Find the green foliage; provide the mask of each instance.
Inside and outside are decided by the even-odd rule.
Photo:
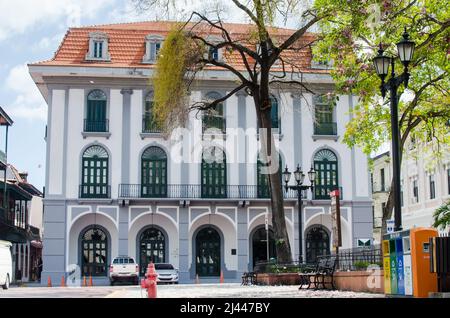
[[[396,55],[396,44],[400,41],[405,27],[418,46],[410,67],[411,75],[409,88],[406,92],[407,99],[401,100],[399,107],[402,138],[412,134],[418,142],[425,143],[431,139],[442,145],[450,145],[450,135],[447,123],[450,119],[450,101],[449,96],[450,80],[448,54],[450,50],[449,32],[450,4],[449,0],[374,0],[354,1],[332,0],[316,0],[315,5],[318,9],[330,6],[340,7],[332,17],[321,22],[321,35],[323,39],[313,48],[316,59],[328,59],[334,62],[332,73],[338,92],[342,94],[353,94],[359,96],[359,102],[353,109],[353,119],[348,123],[344,141],[350,146],[360,146],[367,155],[374,152],[384,143],[390,140],[390,112],[388,100],[382,103],[379,87],[381,82],[374,69],[372,60],[377,52],[377,45],[382,42],[387,53],[392,56]],[[435,157],[441,155],[446,147],[435,147],[431,149]],[[396,74],[400,74],[404,71],[401,63],[396,60]]]
[[[434,221],[433,227],[442,229],[443,230],[450,226],[450,200],[449,200],[441,206],[433,213]]]
[[[154,76],[152,82],[154,89],[154,121],[159,127],[163,127],[165,132],[169,132],[176,127],[183,126],[186,120],[189,109],[186,101],[188,89],[188,75],[192,65],[199,56],[200,52],[198,48],[186,34],[179,25],[176,25],[167,36],[161,49],[159,54]]]

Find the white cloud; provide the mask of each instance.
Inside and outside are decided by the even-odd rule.
[[[66,27],[71,26],[79,26],[81,21],[81,17],[86,18],[93,18],[103,9],[108,5],[115,3],[115,0],[57,0],[19,0],[9,1],[2,0],[0,3],[0,42],[17,34],[22,34],[42,23],[48,24],[54,22],[58,22],[63,23]]]
[[[11,117],[16,118],[25,118],[31,120],[41,120],[45,121],[47,116],[47,108],[46,103],[31,77],[28,70],[28,66],[26,64],[22,64],[16,66],[10,70],[5,82],[5,88],[17,96],[15,100],[11,104],[6,107],[6,110]]]

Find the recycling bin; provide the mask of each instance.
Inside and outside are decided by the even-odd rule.
[[[410,236],[403,237],[403,252],[404,284],[404,292],[405,296],[412,296],[413,294],[412,274],[411,255],[411,249],[410,238]]]
[[[430,268],[430,238],[438,236],[438,232],[434,229],[422,228],[416,228],[408,230],[394,232],[383,236],[383,257],[384,271],[385,295],[412,297],[427,297],[428,293],[437,291],[437,277],[435,273],[431,273]]]
[[[382,245],[383,258],[384,278],[384,286],[385,294],[391,294],[391,282],[390,261],[390,249],[389,240],[383,240]]]

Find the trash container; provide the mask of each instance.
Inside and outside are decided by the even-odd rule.
[[[430,238],[438,236],[438,232],[434,229],[422,228],[416,228],[408,230],[400,231],[384,235],[383,238],[383,249],[385,284],[385,295],[401,296],[428,297],[429,292],[433,292],[437,291],[437,278],[436,273],[431,273],[430,268]]]

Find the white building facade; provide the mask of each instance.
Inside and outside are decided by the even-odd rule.
[[[191,113],[185,129],[169,137],[161,135],[151,121],[152,89],[148,82],[153,73],[152,59],[155,39],[163,38],[170,27],[161,32],[160,23],[143,23],[72,29],[68,33],[55,57],[50,61],[30,65],[30,73],[48,102],[46,197],[44,201],[44,226],[45,230],[42,281],[46,283],[48,277],[58,281],[76,265],[81,276],[92,276],[97,283],[107,282],[108,265],[118,255],[132,256],[139,262],[142,273],[149,261],[171,263],[180,271],[180,282],[194,282],[198,274],[202,282],[216,282],[222,272],[226,281],[240,281],[241,274],[250,270],[256,262],[267,259],[265,236],[265,218],[271,223],[271,211],[266,180],[259,172],[257,122],[253,99],[241,91],[223,103],[218,115],[212,117]],[[333,90],[332,78],[325,72],[311,70],[303,75],[316,94],[305,93],[301,96],[290,90],[273,91],[275,136],[283,167],[288,166],[292,172],[299,164],[307,171],[313,165],[318,175],[314,194],[309,192],[304,200],[302,213],[304,258],[309,261],[331,250],[332,236],[329,192],[338,188],[342,189],[341,215],[343,249],[357,246],[359,240],[371,240],[373,226],[371,194],[367,158],[359,148],[350,149],[341,142],[351,109],[358,102],[355,96],[340,96],[336,106],[327,113],[318,128],[314,110],[324,106],[322,95]],[[222,96],[234,88],[235,80],[231,73],[215,70],[205,70],[190,95],[191,103],[212,95]],[[287,192],[285,200],[286,224],[294,260],[299,259],[299,219],[296,194]],[[121,57],[121,47],[126,45],[123,34],[137,37],[128,47],[133,62]],[[220,154],[222,161],[208,161],[206,153]],[[270,238],[270,257],[275,257],[273,237]],[[211,133],[204,128],[220,129]]]
[[[450,199],[450,153],[445,145],[441,145],[443,154],[442,158],[436,159],[430,150],[431,144],[424,146],[418,145],[412,146],[411,142],[408,142],[406,153],[404,153],[401,169],[401,191],[402,225],[403,229],[408,229],[418,227],[432,227],[434,220],[433,215],[437,208],[438,208]],[[392,163],[389,151],[373,158],[373,169],[371,174],[372,182],[374,217],[374,240],[380,242],[381,228],[383,210],[388,199],[392,178]],[[392,215],[392,220],[394,220],[394,215]]]

